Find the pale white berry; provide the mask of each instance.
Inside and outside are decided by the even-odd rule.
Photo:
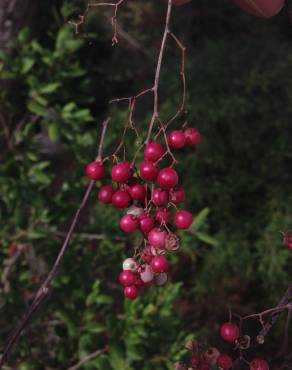
[[[140,276],[141,280],[145,283],[152,281],[154,277],[154,274],[150,266],[149,265],[145,265],[143,268],[143,270],[140,274]]]
[[[167,281],[167,277],[168,278],[166,273],[161,273],[155,277],[155,281],[156,285],[160,286],[164,285]]]
[[[123,265],[123,270],[125,270],[136,271],[137,269],[137,265],[136,261],[132,258],[128,258],[124,260]]]
[[[141,216],[144,212],[143,208],[142,207],[138,207],[138,206],[133,205],[129,207],[127,211],[127,215],[128,214],[138,217]]]

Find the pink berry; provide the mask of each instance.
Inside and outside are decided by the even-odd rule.
[[[184,131],[185,136],[186,140],[186,145],[189,146],[195,146],[200,143],[201,139],[201,136],[199,131],[195,128],[189,128]]]
[[[186,140],[185,134],[182,131],[176,130],[170,133],[170,134],[167,138],[168,143],[170,147],[175,149],[179,149],[185,146]]]
[[[254,359],[250,364],[250,370],[269,370],[269,366],[268,362],[263,359]]]
[[[127,233],[132,232],[138,229],[139,225],[137,218],[132,215],[128,214],[127,214],[123,216],[120,221],[120,227],[122,231],[127,232]]]
[[[167,204],[169,199],[169,195],[167,190],[164,190],[160,188],[156,188],[152,190],[151,200],[155,206],[163,206]]]
[[[123,190],[118,190],[113,194],[112,199],[112,204],[117,208],[125,208],[129,206],[131,201],[129,196],[127,192]]]
[[[89,163],[86,168],[86,174],[90,179],[98,181],[99,180],[103,178],[105,173],[104,167],[101,162],[97,161],[96,161]]]
[[[147,234],[153,229],[155,225],[154,221],[152,217],[146,214],[139,216],[139,227],[141,231],[145,234]]]
[[[140,167],[140,175],[144,180],[149,181],[155,181],[157,177],[158,173],[158,169],[155,167],[153,163],[147,160],[145,160],[141,162]]]
[[[192,367],[197,368],[201,363],[201,359],[199,355],[194,355],[191,357],[191,361]]]
[[[146,246],[143,250],[142,255],[141,257],[144,262],[150,263],[153,257],[152,251],[150,246]]]
[[[119,278],[120,283],[125,286],[130,286],[134,284],[135,284],[137,278],[135,274],[131,271],[129,270],[125,270],[120,273]]]
[[[239,336],[239,332],[240,334],[239,328],[235,323],[227,322],[222,325],[220,331],[221,336],[224,340],[230,342],[234,342]]]
[[[169,263],[165,256],[159,255],[161,256],[157,256],[153,257],[152,261],[151,262],[151,267],[153,271],[153,272],[158,273],[162,273],[167,271],[169,267]]]
[[[129,286],[125,287],[124,292],[125,297],[131,300],[133,300],[137,298],[139,294],[139,291],[137,287],[133,285],[134,286]]]
[[[183,188],[181,187],[177,188],[171,189],[169,193],[170,199],[169,198],[170,202],[171,202],[175,204],[179,204],[183,202],[184,202],[185,198],[185,192]]]
[[[146,192],[145,187],[141,184],[136,184],[129,186],[129,187],[128,191],[133,200],[143,200],[145,197]]]
[[[148,237],[148,241],[150,244],[151,245],[157,248],[163,249],[165,245],[166,237],[167,236],[166,232],[158,228],[154,228],[149,232]]]
[[[177,173],[173,168],[167,167],[168,168],[164,168],[159,171],[157,179],[160,187],[164,189],[168,189],[172,188],[176,186],[178,182],[178,177]]]
[[[162,145],[156,142],[152,142],[148,144],[147,144],[144,150],[144,155],[147,160],[153,162],[155,162],[161,158],[164,152]]]
[[[122,162],[121,162],[112,167],[111,174],[112,180],[119,183],[123,183],[127,181],[132,177],[133,171],[133,170],[130,163],[126,161]]]
[[[183,210],[178,212],[177,212],[175,216],[175,225],[180,229],[188,229],[192,223],[193,218],[192,215],[192,214],[185,210]]]
[[[171,218],[171,213],[168,209],[164,208],[159,208],[161,209],[158,209],[155,215],[155,220],[161,224],[166,223],[166,224],[170,222]]]
[[[113,185],[105,185],[101,187],[98,193],[98,197],[99,201],[106,204],[111,203],[113,194],[114,194],[114,190],[112,186]]]
[[[216,363],[219,368],[223,370],[228,370],[232,368],[233,363],[231,358],[226,354],[220,354],[217,358]]]
[[[149,265],[145,265],[147,266],[144,266],[140,274],[140,279],[145,283],[147,283],[153,280],[154,276],[154,274],[150,266]]]

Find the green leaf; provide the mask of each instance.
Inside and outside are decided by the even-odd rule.
[[[41,94],[50,94],[56,91],[61,85],[61,83],[59,82],[53,82],[55,83],[50,83],[42,87],[39,91]]]
[[[201,232],[197,232],[196,234],[197,238],[205,243],[210,245],[217,246],[219,245],[219,243],[216,239],[212,237],[207,234]]]

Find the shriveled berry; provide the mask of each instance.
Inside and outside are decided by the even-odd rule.
[[[124,260],[123,265],[123,270],[128,270],[132,271],[132,272],[137,270],[137,262],[133,259],[135,258],[128,258]]]
[[[201,139],[201,136],[199,130],[195,128],[189,128],[184,131],[184,132],[186,140],[186,145],[189,146],[195,146],[200,143]]]
[[[104,167],[101,162],[97,161],[96,161],[89,163],[86,168],[86,174],[90,179],[98,181],[99,180],[103,178],[105,173]]]
[[[148,237],[148,241],[150,244],[151,245],[157,248],[163,249],[164,248],[167,234],[165,231],[158,228],[154,228],[149,232]]]
[[[120,273],[119,278],[120,283],[125,286],[130,286],[134,284],[137,278],[135,274],[131,271],[129,270],[125,270]]]
[[[250,370],[269,370],[269,365],[267,361],[266,360],[257,358],[257,359],[252,360],[252,362],[250,364]]]
[[[216,363],[219,368],[220,369],[224,370],[228,370],[232,368],[233,363],[231,357],[226,354],[220,354],[217,358]]]
[[[113,194],[112,199],[112,204],[117,208],[125,208],[129,206],[131,201],[130,198],[130,197],[126,191],[122,190],[118,190]]]
[[[129,214],[127,214],[123,216],[120,221],[120,227],[122,231],[127,232],[127,233],[132,232],[138,229],[139,225],[138,219],[134,216]]]
[[[166,273],[161,273],[155,277],[155,283],[157,286],[161,286],[165,284],[166,283],[168,278]]]
[[[155,181],[157,177],[158,173],[158,170],[152,162],[147,160],[145,160],[141,162],[140,167],[140,175],[144,180],[149,181]]]
[[[146,214],[139,216],[139,227],[141,231],[145,234],[147,234],[153,229],[155,225],[154,221],[152,217]]]
[[[225,340],[229,342],[234,342],[239,336],[239,332],[240,334],[239,328],[236,324],[231,322],[227,322],[222,325],[220,331],[221,337]]]
[[[177,212],[175,216],[175,225],[180,229],[188,229],[192,223],[193,218],[191,213],[185,210],[184,210]]]
[[[162,145],[156,142],[151,142],[146,145],[144,151],[144,155],[146,159],[152,162],[155,162],[161,158],[164,152]]]
[[[160,170],[157,177],[158,182],[160,187],[164,189],[168,189],[172,188],[176,186],[178,182],[178,177],[177,172],[172,168],[168,167]]]
[[[139,294],[139,290],[134,284],[133,286],[129,286],[125,287],[124,292],[125,297],[131,300],[133,300],[137,298]]]
[[[218,349],[214,347],[210,347],[204,352],[203,357],[204,361],[209,364],[212,365],[214,365],[215,364],[217,359],[220,354],[220,353]]]
[[[111,174],[112,180],[119,183],[123,183],[127,181],[132,177],[133,171],[132,167],[130,163],[126,161],[122,162],[121,162],[112,167]]]
[[[168,191],[160,188],[156,188],[152,190],[151,200],[153,203],[153,204],[160,207],[165,205],[168,203],[169,197]]]
[[[145,197],[146,191],[144,185],[140,184],[136,184],[129,186],[128,191],[133,200],[143,200]]]
[[[171,212],[167,209],[165,208],[161,208],[157,210],[155,216],[155,220],[161,224],[166,223],[166,224],[170,222],[171,218]]]
[[[158,273],[162,273],[167,271],[169,267],[169,263],[165,256],[159,255],[161,256],[157,256],[153,257],[152,261],[151,262],[151,267],[153,271],[153,272]]]
[[[186,140],[186,138],[184,132],[179,130],[175,130],[170,133],[170,135],[168,135],[167,140],[170,147],[175,149],[179,149],[185,146]]]
[[[106,204],[111,203],[113,194],[114,194],[114,190],[112,186],[113,185],[105,185],[101,187],[98,193],[98,197],[99,201]]]
[[[177,188],[171,189],[169,192],[169,198],[170,202],[174,203],[175,204],[179,204],[183,202],[184,202],[185,198],[185,192],[182,186]]]

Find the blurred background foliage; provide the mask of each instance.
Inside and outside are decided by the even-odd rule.
[[[290,281],[292,254],[282,246],[280,231],[291,228],[292,136],[291,118],[292,102],[292,27],[285,12],[270,20],[257,19],[243,13],[228,1],[196,0],[186,6],[175,8],[172,27],[188,48],[187,66],[189,122],[201,130],[203,140],[197,152],[183,151],[180,155],[180,171],[187,194],[186,206],[197,216],[190,231],[181,234],[183,246],[172,258],[171,280],[166,287],[151,290],[134,302],[124,302],[117,280],[123,258],[130,255],[134,240],[124,238],[118,227],[119,211],[98,204],[95,191],[64,261],[62,269],[55,281],[52,295],[20,341],[11,361],[14,370],[66,369],[94,351],[110,346],[110,350],[79,368],[131,370],[173,369],[173,363],[186,355],[183,346],[188,337],[233,353],[219,338],[219,324],[228,318],[228,307],[242,314],[253,313],[275,305]],[[84,2],[79,0],[46,0],[38,3],[33,16],[5,45],[0,45],[0,153],[1,319],[1,347],[15,323],[29,303],[35,290],[53,262],[70,219],[81,199],[86,181],[83,168],[96,154],[101,121],[110,113],[112,120],[106,142],[106,153],[110,153],[117,143],[127,116],[127,105],[107,105],[110,98],[128,96],[151,86],[164,18],[166,2],[129,2],[121,8],[118,20],[123,33],[117,47],[111,48],[110,14],[106,10],[92,13],[82,33],[77,38],[68,21],[77,18],[84,8]],[[170,42],[164,62],[160,92],[161,110],[166,118],[175,112],[181,95],[179,75],[179,52]],[[260,353],[273,363],[272,368],[289,363],[289,356],[277,356],[281,346],[283,320],[270,334]],[[137,108],[135,121],[141,132],[145,130],[152,102],[143,98]],[[257,332],[257,324],[249,327],[250,334]]]

